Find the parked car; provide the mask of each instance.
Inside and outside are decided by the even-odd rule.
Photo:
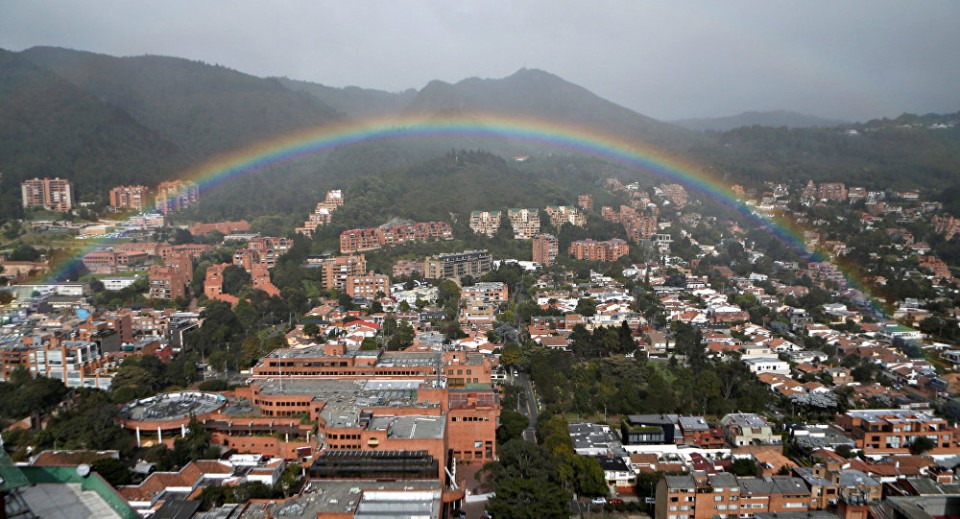
[[[601,496],[601,497],[592,498],[591,503],[595,505],[604,505],[608,504],[606,498]]]

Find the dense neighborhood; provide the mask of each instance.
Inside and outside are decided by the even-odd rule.
[[[171,218],[200,201],[195,183],[170,181],[157,187],[119,186],[109,193],[116,219],[83,224],[74,219],[30,220],[31,233],[66,235],[90,244],[74,261],[84,276],[59,280],[60,263],[23,244],[0,263],[4,280],[0,356],[3,480],[76,482],[65,468],[93,467],[107,517],[369,517],[401,507],[420,517],[480,516],[525,503],[544,515],[646,513],[664,519],[723,517],[914,517],[917,509],[949,517],[960,492],[954,473],[960,458],[957,295],[948,241],[960,231],[960,223],[917,192],[873,191],[836,182],[731,186],[747,218],[725,216],[678,184],[643,185],[610,177],[596,193],[584,193],[571,205],[471,208],[447,222],[388,221],[339,232],[336,249],[317,255],[309,248],[351,203],[350,190],[330,190],[300,227],[270,236],[244,221],[174,223]],[[23,207],[68,214],[75,205],[70,181],[35,178],[22,184]],[[508,258],[500,252],[519,241],[526,253]],[[521,460],[541,459],[538,473]]]

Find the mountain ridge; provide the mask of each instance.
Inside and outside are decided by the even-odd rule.
[[[119,57],[52,47],[34,47],[19,53],[23,57],[102,99],[127,111],[142,124],[153,129],[192,154],[199,157],[220,153],[274,136],[340,120],[343,116],[311,95],[290,90],[277,81],[254,76],[223,67],[174,57],[158,56]]]
[[[674,124],[691,130],[702,131],[727,131],[747,126],[780,127],[794,128],[833,127],[852,124],[848,121],[832,119],[786,110],[774,110],[770,111],[746,111],[735,115],[710,118],[690,118],[670,121]]]

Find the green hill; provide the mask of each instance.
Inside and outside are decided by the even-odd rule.
[[[402,112],[416,96],[417,91],[413,89],[395,93],[353,86],[341,88],[331,87],[315,83],[284,78],[274,78],[289,89],[304,92],[317,98],[324,104],[349,117],[377,117]]]
[[[770,128],[757,126],[740,128],[719,134],[715,144],[697,149],[692,153],[697,159],[727,173],[732,181],[754,183],[763,181],[812,180],[817,182],[836,181],[878,189],[916,189],[936,191],[960,181],[960,114],[917,116],[907,114],[893,120],[879,120],[837,128],[808,128],[802,129]]]
[[[155,183],[176,173],[186,163],[180,148],[149,128],[145,127],[123,110],[96,97],[54,74],[40,68],[16,54],[0,50],[0,170],[3,174],[0,190],[0,217],[10,217],[19,214],[21,205],[19,183],[24,179],[39,176],[58,176],[73,180],[78,197],[104,199],[109,188],[119,183]]]
[[[153,56],[126,57],[122,58],[58,48],[37,47],[22,51],[21,56],[64,78],[101,99],[125,110],[142,124],[155,130],[196,157],[204,157],[305,128],[322,125],[340,119],[341,115],[311,95],[290,90],[276,80],[259,78],[222,67],[177,58]]]

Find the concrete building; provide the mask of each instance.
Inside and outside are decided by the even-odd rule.
[[[139,212],[149,207],[151,193],[150,189],[142,185],[129,185],[127,186],[118,186],[111,189],[109,193],[110,207],[116,211],[130,210]]]
[[[432,279],[457,278],[465,276],[479,277],[492,269],[492,259],[487,250],[475,250],[456,253],[449,253],[428,257],[424,263],[424,277]]]
[[[774,373],[788,376],[791,372],[790,364],[775,357],[756,357],[743,359],[742,361],[753,374],[768,373]]]
[[[501,224],[502,211],[472,211],[469,224],[474,233],[479,234],[484,234],[488,236],[493,236],[498,230]]]
[[[566,223],[576,226],[581,227],[586,224],[586,218],[576,207],[570,206],[547,206],[546,211],[552,226],[559,229]]]
[[[550,267],[555,263],[558,252],[558,241],[555,236],[548,234],[538,234],[531,239],[532,247],[532,261],[540,264],[545,267]]]
[[[668,445],[678,443],[682,438],[682,433],[679,424],[679,416],[675,414],[662,414],[658,415],[628,415],[621,421],[621,436],[625,445]]]
[[[724,429],[727,441],[732,446],[739,447],[748,445],[775,444],[781,443],[781,437],[773,431],[773,427],[759,415],[751,413],[734,413],[723,416],[720,423]]]
[[[73,208],[75,202],[72,183],[68,180],[57,178],[36,178],[26,180],[21,184],[22,202],[24,208],[42,208],[53,211],[67,212]]]
[[[540,221],[539,210],[535,208],[512,208],[508,210],[508,217],[514,232],[514,239],[529,239],[540,232]]]
[[[63,340],[57,337],[52,337],[50,341],[27,350],[27,367],[33,376],[42,376],[59,381],[68,387],[87,387],[108,390],[112,379],[103,369],[106,362],[100,347],[93,341],[75,341]]]

